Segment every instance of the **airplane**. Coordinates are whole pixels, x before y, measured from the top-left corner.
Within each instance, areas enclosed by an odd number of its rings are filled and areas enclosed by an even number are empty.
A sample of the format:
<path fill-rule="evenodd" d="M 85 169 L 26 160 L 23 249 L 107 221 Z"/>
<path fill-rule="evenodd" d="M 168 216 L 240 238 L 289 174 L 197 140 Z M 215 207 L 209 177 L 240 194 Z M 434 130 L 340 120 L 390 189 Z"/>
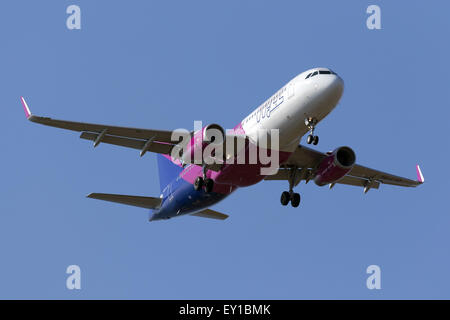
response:
<path fill-rule="evenodd" d="M 341 184 L 362 187 L 365 193 L 384 184 L 406 187 L 416 187 L 425 182 L 419 165 L 416 166 L 417 181 L 401 177 L 356 164 L 356 153 L 348 146 L 338 147 L 332 151 L 324 153 L 299 144 L 302 138 L 307 132 L 306 144 L 318 145 L 319 138 L 315 133 L 316 127 L 338 104 L 344 90 L 344 80 L 331 69 L 318 67 L 304 71 L 291 80 L 246 117 L 232 129 L 225 132 L 221 126 L 216 124 L 209 124 L 189 133 L 187 140 L 183 145 L 173 139 L 173 131 L 122 127 L 58 120 L 33 115 L 25 99 L 20 97 L 26 116 L 29 121 L 49 126 L 81 132 L 80 138 L 93 141 L 94 147 L 104 143 L 140 150 L 141 157 L 147 152 L 157 153 L 161 195 L 157 197 L 123 195 L 119 194 L 91 193 L 86 197 L 150 209 L 149 221 L 168 219 L 184 215 L 189 215 L 222 220 L 227 219 L 228 215 L 209 208 L 240 188 L 250 186 L 262 181 L 283 180 L 288 182 L 288 190 L 281 193 L 280 203 L 285 206 L 291 203 L 292 207 L 298 207 L 301 199 L 299 193 L 294 192 L 294 188 L 303 180 L 307 183 L 312 180 L 319 186 Z M 225 157 L 235 159 L 241 154 L 247 155 L 251 149 L 260 148 L 258 130 L 278 130 L 278 146 L 267 151 L 278 155 L 279 165 L 273 174 L 263 174 L 261 169 L 268 166 L 259 159 L 254 164 L 247 161 L 240 163 L 223 161 Z M 200 163 L 193 161 L 192 153 L 202 151 L 215 141 L 207 133 L 213 129 L 218 130 L 222 136 L 218 144 L 237 139 L 243 141 L 240 148 L 229 148 L 212 164 L 200 159 Z M 182 152 L 172 152 L 177 148 L 182 148 Z"/>

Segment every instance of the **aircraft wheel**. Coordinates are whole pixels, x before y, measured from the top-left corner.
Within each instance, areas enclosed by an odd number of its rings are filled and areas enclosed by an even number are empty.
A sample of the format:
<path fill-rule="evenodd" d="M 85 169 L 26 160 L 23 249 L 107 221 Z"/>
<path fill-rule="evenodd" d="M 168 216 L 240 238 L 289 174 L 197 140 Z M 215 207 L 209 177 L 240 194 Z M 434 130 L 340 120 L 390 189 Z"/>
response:
<path fill-rule="evenodd" d="M 317 145 L 319 141 L 319 137 L 318 136 L 314 136 L 313 141 L 312 140 L 313 145 Z"/>
<path fill-rule="evenodd" d="M 310 134 L 309 136 L 308 134 L 307 140 L 307 144 L 309 144 L 313 143 L 314 139 L 314 136 Z"/>
<path fill-rule="evenodd" d="M 297 193 L 293 193 L 292 197 L 291 202 L 292 207 L 298 207 L 300 203 L 300 201 L 301 199 L 299 194 Z"/>
<path fill-rule="evenodd" d="M 204 182 L 204 181 L 202 177 L 197 177 L 194 183 L 194 189 L 197 191 L 201 190 L 203 186 Z"/>
<path fill-rule="evenodd" d="M 213 191 L 214 181 L 212 179 L 208 178 L 206 179 L 205 180 L 205 190 L 208 194 L 209 193 Z"/>
<path fill-rule="evenodd" d="M 290 195 L 289 192 L 285 191 L 283 192 L 282 192 L 280 201 L 283 206 L 285 206 L 289 203 L 290 199 Z"/>

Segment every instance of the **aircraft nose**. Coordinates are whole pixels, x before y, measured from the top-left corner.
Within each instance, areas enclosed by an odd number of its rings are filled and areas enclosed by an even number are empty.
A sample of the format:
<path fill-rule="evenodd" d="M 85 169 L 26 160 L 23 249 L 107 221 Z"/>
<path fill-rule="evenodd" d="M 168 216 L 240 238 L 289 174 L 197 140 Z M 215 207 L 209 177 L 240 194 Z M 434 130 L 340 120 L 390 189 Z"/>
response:
<path fill-rule="evenodd" d="M 336 75 L 336 84 L 337 90 L 339 90 L 341 94 L 342 94 L 342 93 L 344 89 L 344 82 L 342 78 L 340 76 Z"/>
<path fill-rule="evenodd" d="M 344 87 L 344 82 L 342 78 L 335 74 L 331 76 L 325 85 L 324 88 L 326 95 L 337 100 L 339 100 L 341 97 L 343 93 Z"/>
<path fill-rule="evenodd" d="M 337 75 L 334 75 L 334 78 L 330 86 L 332 90 L 336 91 L 337 94 L 342 95 L 344 88 L 344 82 L 342 78 Z"/>

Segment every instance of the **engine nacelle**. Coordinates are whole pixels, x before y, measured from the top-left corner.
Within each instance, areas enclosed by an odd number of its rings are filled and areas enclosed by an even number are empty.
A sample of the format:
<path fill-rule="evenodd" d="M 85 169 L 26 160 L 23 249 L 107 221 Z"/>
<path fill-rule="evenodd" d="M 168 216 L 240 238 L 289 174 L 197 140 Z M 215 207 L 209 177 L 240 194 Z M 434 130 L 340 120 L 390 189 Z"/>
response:
<path fill-rule="evenodd" d="M 317 168 L 314 179 L 315 183 L 320 186 L 336 182 L 348 173 L 353 167 L 356 161 L 356 157 L 354 152 L 351 148 L 343 146 L 336 149 L 332 152 L 325 158 L 321 162 Z"/>
<path fill-rule="evenodd" d="M 200 130 L 194 133 L 191 139 L 185 149 L 181 158 L 184 163 L 194 163 L 194 161 L 198 159 L 199 161 L 203 160 L 203 153 L 205 149 L 209 144 L 220 141 L 225 142 L 225 131 L 220 125 L 216 124 L 211 124 L 204 127 Z"/>
<path fill-rule="evenodd" d="M 223 128 L 220 125 L 216 124 L 211 124 L 202 128 L 202 139 L 203 143 L 207 145 L 215 141 L 219 137 L 217 136 L 221 134 L 222 142 L 224 142 L 225 136 L 225 132 Z"/>

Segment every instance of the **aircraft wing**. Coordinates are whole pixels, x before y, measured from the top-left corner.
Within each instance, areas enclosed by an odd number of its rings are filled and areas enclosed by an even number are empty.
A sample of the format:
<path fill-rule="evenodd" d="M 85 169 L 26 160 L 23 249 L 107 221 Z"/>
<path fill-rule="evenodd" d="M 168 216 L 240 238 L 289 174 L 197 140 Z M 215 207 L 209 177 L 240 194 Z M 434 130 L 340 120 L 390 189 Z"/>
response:
<path fill-rule="evenodd" d="M 77 122 L 60 120 L 32 115 L 25 100 L 22 96 L 21 99 L 26 116 L 29 121 L 49 126 L 75 131 L 81 132 L 80 138 L 94 141 L 94 148 L 100 143 L 107 143 L 141 150 L 141 157 L 148 151 L 165 154 L 170 154 L 173 147 L 179 142 L 171 140 L 173 131 L 146 129 L 123 127 Z"/>
<path fill-rule="evenodd" d="M 148 151 L 162 154 L 171 155 L 174 147 L 182 149 L 182 145 L 178 145 L 182 138 L 188 138 L 184 141 L 190 140 L 191 133 L 185 130 L 174 131 L 136 128 L 114 126 L 53 119 L 48 117 L 41 117 L 32 114 L 24 98 L 20 97 L 26 116 L 29 121 L 49 126 L 75 131 L 81 132 L 80 138 L 93 141 L 95 148 L 101 143 L 106 143 L 135 149 L 140 150 L 141 157 Z M 212 164 L 205 164 L 207 169 L 215 171 L 219 171 L 222 167 L 223 159 L 218 159 Z M 176 133 L 178 141 L 172 141 L 172 133 Z M 240 139 L 241 135 L 230 135 L 229 137 L 235 139 Z M 178 150 L 173 154 L 181 154 Z"/>
<path fill-rule="evenodd" d="M 364 187 L 378 189 L 380 184 L 387 184 L 408 187 L 415 187 L 425 182 L 419 166 L 416 167 L 418 180 L 417 181 L 387 173 L 359 165 L 355 164 L 351 171 L 341 179 L 336 182 L 338 184 L 344 184 Z M 288 178 L 290 169 L 297 168 L 296 171 L 294 185 L 296 185 L 302 180 L 309 181 L 314 174 L 314 170 L 327 155 L 326 154 L 304 146 L 299 146 L 286 162 L 282 164 L 280 169 L 275 175 L 267 176 L 264 180 L 287 180 Z"/>

